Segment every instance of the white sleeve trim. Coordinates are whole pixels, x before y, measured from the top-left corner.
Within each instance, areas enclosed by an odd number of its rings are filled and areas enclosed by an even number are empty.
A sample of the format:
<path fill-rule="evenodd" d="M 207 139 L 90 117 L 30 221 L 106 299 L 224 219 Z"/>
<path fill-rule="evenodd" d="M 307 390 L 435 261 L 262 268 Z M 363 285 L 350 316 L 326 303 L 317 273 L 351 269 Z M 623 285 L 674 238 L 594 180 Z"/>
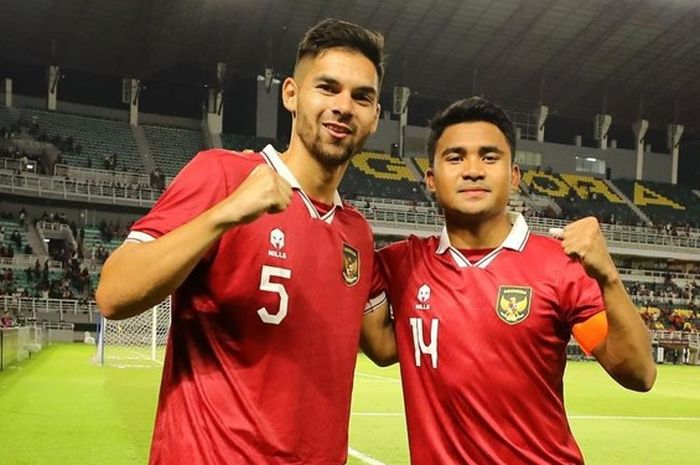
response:
<path fill-rule="evenodd" d="M 380 294 L 373 298 L 369 299 L 365 306 L 364 310 L 363 315 L 369 314 L 375 311 L 380 306 L 388 300 L 386 294 L 383 290 Z"/>
<path fill-rule="evenodd" d="M 128 235 L 124 242 L 143 243 L 153 241 L 157 238 L 145 233 L 138 231 L 131 231 Z"/>

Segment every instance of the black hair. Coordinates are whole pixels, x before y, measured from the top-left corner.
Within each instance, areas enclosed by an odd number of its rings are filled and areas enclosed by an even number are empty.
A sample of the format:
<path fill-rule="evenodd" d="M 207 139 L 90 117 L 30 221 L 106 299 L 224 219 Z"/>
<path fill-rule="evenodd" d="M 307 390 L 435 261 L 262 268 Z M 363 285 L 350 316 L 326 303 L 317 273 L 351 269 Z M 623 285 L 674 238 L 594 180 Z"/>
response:
<path fill-rule="evenodd" d="M 384 58 L 383 54 L 384 40 L 382 33 L 375 32 L 353 23 L 336 19 L 325 19 L 308 30 L 300 42 L 298 47 L 296 60 L 297 64 L 306 56 L 316 57 L 322 52 L 331 48 L 343 47 L 358 51 L 369 59 L 374 65 L 377 72 L 379 84 L 381 83 L 384 73 Z"/>
<path fill-rule="evenodd" d="M 474 96 L 454 102 L 446 108 L 435 115 L 430 121 L 428 126 L 430 130 L 427 140 L 426 147 L 431 167 L 434 161 L 437 142 L 447 127 L 457 124 L 468 122 L 486 122 L 491 123 L 498 127 L 504 135 L 510 148 L 512 160 L 515 156 L 516 147 L 515 126 L 502 108 L 481 97 Z"/>

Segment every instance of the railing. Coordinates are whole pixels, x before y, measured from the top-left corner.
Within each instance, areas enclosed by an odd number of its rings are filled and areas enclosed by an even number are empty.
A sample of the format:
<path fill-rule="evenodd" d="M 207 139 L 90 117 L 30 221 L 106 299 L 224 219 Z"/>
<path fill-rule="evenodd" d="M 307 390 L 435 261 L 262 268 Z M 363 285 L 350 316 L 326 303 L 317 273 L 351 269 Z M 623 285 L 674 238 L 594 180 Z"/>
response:
<path fill-rule="evenodd" d="M 32 193 L 42 196 L 51 196 L 55 198 L 85 200 L 113 204 L 151 206 L 160 196 L 162 192 L 147 188 L 137 188 L 87 182 L 79 182 L 47 176 L 35 175 L 21 175 L 5 173 L 0 173 L 0 187 L 13 193 Z"/>
<path fill-rule="evenodd" d="M 644 305 L 648 304 L 654 306 L 661 306 L 670 303 L 675 306 L 689 306 L 692 304 L 697 306 L 700 302 L 700 298 L 691 299 L 680 297 L 666 297 L 654 295 L 655 296 L 634 294 L 629 297 L 638 305 Z"/>
<path fill-rule="evenodd" d="M 602 224 L 601 229 L 608 241 L 641 249 L 656 250 L 660 248 L 667 249 L 678 249 L 683 251 L 690 248 L 694 252 L 700 252 L 700 236 L 696 237 L 691 236 L 683 237 L 671 236 L 654 232 L 653 228 Z M 425 212 L 400 209 L 382 209 L 373 205 L 368 208 L 364 205 L 360 204 L 354 206 L 359 210 L 371 221 L 386 223 L 396 226 L 428 226 L 437 233 L 443 227 L 443 217 L 435 212 Z M 549 235 L 550 228 L 563 228 L 570 222 L 566 220 L 537 217 L 527 217 L 529 228 L 534 232 L 545 235 Z"/>
<path fill-rule="evenodd" d="M 53 173 L 57 176 L 62 176 L 78 182 L 108 183 L 126 185 L 136 184 L 145 185 L 150 185 L 150 179 L 148 175 L 141 173 L 137 173 L 121 171 L 117 171 L 89 168 L 83 168 L 62 164 L 55 164 Z"/>
<path fill-rule="evenodd" d="M 23 193 L 27 191 L 41 195 L 49 193 L 63 199 L 83 199 L 115 204 L 150 206 L 157 200 L 161 192 L 150 189 L 125 187 L 117 187 L 112 185 L 96 184 L 36 175 L 20 175 L 0 173 L 0 186 L 13 192 Z M 700 229 L 691 229 L 687 235 L 675 236 L 657 233 L 655 229 L 648 227 L 602 224 L 601 229 L 608 240 L 637 248 L 652 250 L 662 247 L 666 249 L 700 249 Z M 368 200 L 372 199 L 369 209 L 361 202 L 356 202 L 356 207 L 366 215 L 368 219 L 391 224 L 395 226 L 414 225 L 423 227 L 428 226 L 438 232 L 443 224 L 442 216 L 435 210 L 421 206 L 406 211 L 406 201 L 386 199 L 373 203 L 374 198 L 364 198 Z M 547 235 L 551 227 L 563 227 L 569 222 L 565 220 L 536 217 L 529 217 L 528 222 L 532 231 Z"/>
<path fill-rule="evenodd" d="M 367 205 L 367 201 L 360 199 L 350 200 L 354 207 L 364 211 L 382 210 L 387 211 L 410 212 L 417 212 L 432 215 L 440 215 L 434 207 L 421 203 L 414 204 L 408 203 L 398 203 L 378 201 L 370 201 L 368 209 Z"/>
<path fill-rule="evenodd" d="M 69 225 L 62 223 L 54 222 L 39 221 L 36 226 L 40 229 L 53 231 L 57 231 L 70 230 Z"/>
<path fill-rule="evenodd" d="M 660 247 L 668 247 L 698 249 L 700 248 L 700 236 L 692 235 L 682 237 L 659 234 L 652 228 L 637 226 L 627 226 L 619 225 L 601 224 L 601 229 L 608 241 L 620 242 L 629 245 L 633 245 L 638 248 L 653 249 L 657 249 Z M 550 227 L 562 228 L 567 225 L 569 221 L 559 219 L 541 218 L 528 218 L 528 224 L 533 231 L 542 234 L 548 234 Z"/>
<path fill-rule="evenodd" d="M 673 280 L 698 281 L 700 280 L 700 274 L 692 273 L 688 272 L 688 273 L 674 271 L 654 270 L 618 267 L 618 271 L 623 275 L 626 275 L 633 278 L 636 277 L 662 278 L 664 279 L 668 277 Z"/>
<path fill-rule="evenodd" d="M 15 172 L 19 171 L 23 169 L 20 159 L 4 158 L 0 158 L 0 169 Z"/>
<path fill-rule="evenodd" d="M 400 225 L 413 225 L 430 226 L 437 231 L 442 227 L 443 221 L 442 217 L 436 214 L 414 211 L 383 210 L 361 206 L 356 208 L 362 212 L 368 220 L 381 222 L 392 223 Z"/>
<path fill-rule="evenodd" d="M 414 202 L 410 200 L 400 199 L 396 199 L 379 197 L 356 195 L 353 200 L 362 201 L 367 201 L 374 204 L 394 205 L 413 206 L 413 205 L 436 208 L 433 202 L 418 201 L 414 203 Z"/>
<path fill-rule="evenodd" d="M 700 333 L 691 331 L 681 331 L 659 330 L 650 331 L 651 338 L 653 343 L 658 344 L 685 345 L 697 348 L 700 347 Z"/>
<path fill-rule="evenodd" d="M 0 258 L 0 266 L 5 267 L 20 268 L 33 267 L 38 259 L 43 269 L 44 261 L 46 260 L 41 257 L 34 255 L 23 255 L 16 255 L 12 258 Z M 49 268 L 51 269 L 62 268 L 62 262 L 54 260 L 49 260 Z"/>
<path fill-rule="evenodd" d="M 0 308 L 1 312 L 8 311 L 18 313 L 26 313 L 31 312 L 33 318 L 42 313 L 58 313 L 63 320 L 63 314 L 70 314 L 87 313 L 92 314 L 98 311 L 96 303 L 93 301 L 86 302 L 70 299 L 50 299 L 28 298 L 22 298 L 10 296 L 0 296 Z"/>
<path fill-rule="evenodd" d="M 64 330 L 74 330 L 75 326 L 75 323 L 57 322 L 49 322 L 45 321 L 40 324 L 41 328 L 45 329 Z"/>

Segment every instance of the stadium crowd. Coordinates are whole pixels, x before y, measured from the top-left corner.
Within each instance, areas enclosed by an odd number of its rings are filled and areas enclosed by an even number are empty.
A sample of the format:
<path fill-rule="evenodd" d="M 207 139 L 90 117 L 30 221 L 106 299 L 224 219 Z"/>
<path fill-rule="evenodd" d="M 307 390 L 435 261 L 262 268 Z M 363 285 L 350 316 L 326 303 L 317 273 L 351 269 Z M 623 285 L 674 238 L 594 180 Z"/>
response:
<path fill-rule="evenodd" d="M 101 221 L 98 226 L 101 240 L 85 243 L 85 229 L 66 219 L 65 213 L 44 213 L 32 223 L 36 226 L 39 222 L 66 224 L 75 238 L 75 247 L 69 244 L 51 250 L 43 265 L 36 259 L 34 266 L 24 270 L 24 280 L 17 280 L 17 269 L 4 267 L 0 282 L 0 295 L 49 298 L 92 299 L 97 278 L 94 271 L 109 257 L 110 247 L 106 246 L 114 240 L 118 242 L 128 234 L 130 224 L 119 221 Z M 39 174 L 53 175 L 55 164 L 66 164 L 63 153 L 85 156 L 87 168 L 93 168 L 92 154 L 83 153 L 83 147 L 74 137 L 47 133 L 42 128 L 39 118 L 22 116 L 8 127 L 0 127 L 0 157 L 19 161 L 20 172 L 31 166 L 31 170 Z M 681 222 L 673 222 L 659 216 L 649 215 L 653 225 L 648 224 L 626 207 L 615 206 L 593 191 L 576 192 L 572 187 L 566 197 L 555 200 L 561 208 L 560 214 L 545 206 L 525 202 L 522 209 L 526 216 L 558 217 L 567 220 L 574 220 L 586 216 L 596 216 L 601 223 L 643 227 L 651 226 L 656 233 L 670 238 L 699 236 L 693 217 Z M 650 329 L 700 330 L 700 287 L 694 282 L 679 287 L 669 276 L 663 283 L 628 282 L 627 287 Z M 88 189 L 126 197 L 137 197 L 147 190 L 158 193 L 163 191 L 166 185 L 166 177 L 158 167 L 148 175 L 148 182 L 127 182 L 114 179 L 86 178 L 75 180 L 65 177 L 67 185 L 74 184 L 76 189 Z M 11 259 L 18 254 L 33 256 L 34 252 L 30 244 L 22 242 L 22 235 L 15 231 L 9 234 L 0 225 L 0 258 Z M 426 214 L 437 221 L 440 214 L 434 202 L 413 200 L 407 207 L 409 213 Z M 17 138 L 26 138 L 51 145 L 56 149 L 32 154 L 22 149 L 13 142 Z M 371 220 L 376 212 L 386 207 L 385 202 L 361 196 L 359 201 L 353 201 Z M 120 170 L 118 153 L 104 155 L 100 169 L 111 171 Z M 21 228 L 27 227 L 27 213 L 23 209 L 16 220 Z M 49 258 L 60 263 L 60 272 L 49 273 Z M 526 184 L 521 194 L 526 199 L 532 192 L 532 185 Z M 15 221 L 10 212 L 0 212 L 0 218 Z M 386 239 L 378 238 L 378 246 L 385 245 L 396 238 Z M 644 268 L 673 271 L 667 268 L 658 268 L 652 263 L 647 263 Z M 700 273 L 700 265 L 695 265 L 694 270 L 684 270 L 691 273 Z M 422 192 L 425 186 L 420 182 L 416 184 Z M 356 196 L 345 194 L 342 198 L 351 199 Z M 542 172 L 552 174 L 550 167 Z"/>

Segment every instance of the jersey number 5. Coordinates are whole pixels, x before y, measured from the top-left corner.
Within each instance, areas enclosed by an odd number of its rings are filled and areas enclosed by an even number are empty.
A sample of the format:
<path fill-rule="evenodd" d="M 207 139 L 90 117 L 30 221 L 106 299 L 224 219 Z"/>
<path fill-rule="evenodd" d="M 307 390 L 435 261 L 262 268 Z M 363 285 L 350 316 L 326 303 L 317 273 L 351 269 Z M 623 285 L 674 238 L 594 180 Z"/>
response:
<path fill-rule="evenodd" d="M 272 282 L 270 278 L 275 277 L 287 279 L 291 278 L 291 270 L 273 266 L 263 265 L 261 272 L 260 290 L 277 293 L 280 299 L 278 311 L 272 315 L 265 306 L 256 311 L 264 323 L 278 325 L 286 317 L 288 309 L 288 295 L 284 285 L 280 283 Z"/>

